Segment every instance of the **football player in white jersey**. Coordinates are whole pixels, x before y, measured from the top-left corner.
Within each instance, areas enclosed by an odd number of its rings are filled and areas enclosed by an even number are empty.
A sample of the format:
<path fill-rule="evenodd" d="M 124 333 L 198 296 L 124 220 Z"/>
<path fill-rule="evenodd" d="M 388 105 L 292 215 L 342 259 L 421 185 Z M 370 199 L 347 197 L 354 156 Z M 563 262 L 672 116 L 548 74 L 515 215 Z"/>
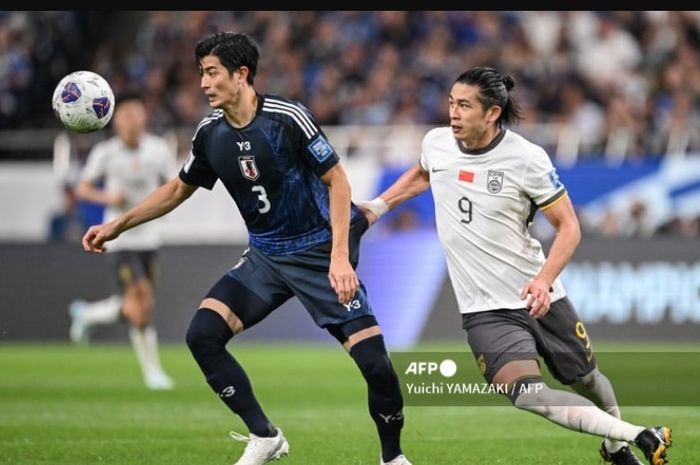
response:
<path fill-rule="evenodd" d="M 639 447 L 651 465 L 662 465 L 666 460 L 666 449 L 671 445 L 671 430 L 665 426 L 645 428 L 623 421 L 611 383 L 598 369 L 588 335 L 558 277 L 580 241 L 580 227 L 571 202 L 546 152 L 540 147 L 507 128 L 521 119 L 521 111 L 509 92 L 514 86 L 514 80 L 489 67 L 477 67 L 463 73 L 453 83 L 448 98 L 450 125 L 429 131 L 423 139 L 420 160 L 374 200 L 355 203 L 364 208 L 371 224 L 390 209 L 431 188 L 434 200 L 437 230 L 443 249 L 470 347 L 487 382 L 508 385 L 510 401 L 518 408 L 536 413 L 564 427 L 604 437 L 601 453 L 605 461 L 616 464 L 637 465 L 642 464 L 629 448 L 629 443 Z M 557 232 L 547 257 L 541 244 L 529 234 L 528 228 L 538 207 Z M 543 358 L 553 376 L 565 385 L 570 385 L 577 393 L 549 388 L 544 382 L 540 371 L 539 356 Z"/>
<path fill-rule="evenodd" d="M 72 319 L 70 334 L 71 340 L 76 343 L 88 343 L 91 331 L 96 325 L 113 323 L 122 319 L 130 323 L 129 336 L 141 368 L 146 386 L 151 389 L 171 389 L 175 384 L 165 372 L 160 361 L 156 331 L 152 323 L 154 303 L 154 281 L 156 277 L 157 251 L 162 244 L 156 222 L 142 225 L 119 237 L 110 248 L 111 255 L 120 292 L 103 300 L 92 302 L 77 299 L 71 303 L 69 311 Z M 89 154 L 76 189 L 76 195 L 80 199 L 105 205 L 105 220 L 109 221 L 135 205 L 171 177 L 176 170 L 174 153 L 164 138 L 147 132 L 147 115 L 144 103 L 135 93 L 120 97 L 116 104 L 113 122 L 116 135 L 95 145 Z"/>

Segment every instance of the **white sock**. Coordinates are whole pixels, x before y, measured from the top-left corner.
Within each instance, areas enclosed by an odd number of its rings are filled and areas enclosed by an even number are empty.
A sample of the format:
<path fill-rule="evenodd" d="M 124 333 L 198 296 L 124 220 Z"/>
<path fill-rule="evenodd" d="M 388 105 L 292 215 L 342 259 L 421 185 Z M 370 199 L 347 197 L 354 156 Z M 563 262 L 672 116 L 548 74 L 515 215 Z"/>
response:
<path fill-rule="evenodd" d="M 627 443 L 622 441 L 618 441 L 607 438 L 604 440 L 605 444 L 605 448 L 608 452 L 613 453 L 619 451 L 623 447 L 627 445 Z M 616 418 L 621 419 L 621 412 L 618 406 L 613 406 L 605 409 L 605 411 Z"/>
<path fill-rule="evenodd" d="M 597 366 L 591 372 L 582 377 L 576 382 L 572 384 L 572 388 L 580 394 L 591 400 L 601 409 L 618 419 L 622 419 L 620 408 L 618 407 L 616 398 L 613 387 L 608 378 L 599 371 Z M 628 443 L 621 441 L 617 441 L 606 438 L 604 441 L 606 450 L 611 453 L 617 452 Z"/>
<path fill-rule="evenodd" d="M 587 433 L 614 440 L 632 442 L 644 428 L 626 422 L 602 410 L 585 397 L 570 392 L 559 390 L 554 390 L 541 383 L 542 388 L 520 394 L 515 401 L 516 407 L 536 413 L 555 423 L 570 429 Z"/>
<path fill-rule="evenodd" d="M 118 320 L 122 303 L 122 298 L 118 295 L 113 295 L 109 297 L 98 301 L 85 303 L 85 307 L 84 320 L 86 325 L 109 324 Z"/>
<path fill-rule="evenodd" d="M 144 377 L 160 373 L 165 374 L 160 362 L 158 350 L 157 334 L 155 328 L 149 325 L 142 329 L 134 327 L 130 328 L 129 333 L 130 339 L 143 373 Z"/>
<path fill-rule="evenodd" d="M 144 335 L 147 349 L 153 369 L 156 371 L 164 373 L 160 360 L 159 355 L 158 339 L 157 334 L 155 327 L 151 326 L 147 326 L 144 330 Z"/>

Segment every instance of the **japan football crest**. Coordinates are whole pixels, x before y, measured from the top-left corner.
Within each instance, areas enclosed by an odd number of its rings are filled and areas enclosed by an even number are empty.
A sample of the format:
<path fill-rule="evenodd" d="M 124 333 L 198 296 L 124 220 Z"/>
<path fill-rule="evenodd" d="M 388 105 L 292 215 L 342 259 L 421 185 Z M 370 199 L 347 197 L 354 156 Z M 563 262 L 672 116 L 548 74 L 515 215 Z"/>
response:
<path fill-rule="evenodd" d="M 242 173 L 244 177 L 253 181 L 257 179 L 260 175 L 259 171 L 255 162 L 254 156 L 242 156 L 238 157 L 239 165 Z"/>
<path fill-rule="evenodd" d="M 504 172 L 502 171 L 488 170 L 487 177 L 487 187 L 488 191 L 492 194 L 496 194 L 500 192 L 503 186 Z"/>

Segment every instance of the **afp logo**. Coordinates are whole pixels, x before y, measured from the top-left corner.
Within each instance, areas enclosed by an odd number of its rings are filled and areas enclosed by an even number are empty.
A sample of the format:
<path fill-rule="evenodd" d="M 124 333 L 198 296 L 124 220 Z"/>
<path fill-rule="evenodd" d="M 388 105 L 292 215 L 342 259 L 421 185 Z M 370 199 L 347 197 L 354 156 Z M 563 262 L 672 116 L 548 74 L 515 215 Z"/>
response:
<path fill-rule="evenodd" d="M 410 362 L 404 373 L 406 375 L 431 375 L 437 372 L 444 377 L 449 378 L 455 375 L 457 371 L 457 365 L 452 359 L 445 359 L 440 362 L 432 361 L 418 361 Z"/>

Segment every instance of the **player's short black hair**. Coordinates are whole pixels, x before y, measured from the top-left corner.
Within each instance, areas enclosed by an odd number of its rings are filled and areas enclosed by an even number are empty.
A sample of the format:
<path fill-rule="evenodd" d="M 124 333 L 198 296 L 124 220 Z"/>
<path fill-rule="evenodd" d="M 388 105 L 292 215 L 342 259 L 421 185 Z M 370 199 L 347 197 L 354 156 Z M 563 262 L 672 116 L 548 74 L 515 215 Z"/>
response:
<path fill-rule="evenodd" d="M 137 101 L 143 103 L 144 99 L 142 93 L 136 90 L 129 89 L 122 92 L 115 96 L 115 107 L 124 102 L 131 101 Z"/>
<path fill-rule="evenodd" d="M 197 65 L 200 66 L 201 59 L 209 54 L 218 57 L 224 67 L 231 73 L 242 66 L 246 66 L 249 70 L 247 78 L 248 84 L 253 85 L 259 57 L 259 50 L 254 40 L 249 36 L 244 33 L 226 32 L 216 32 L 205 37 L 198 42 L 195 49 L 195 56 Z"/>
<path fill-rule="evenodd" d="M 495 106 L 500 106 L 502 110 L 501 115 L 496 123 L 502 127 L 515 123 L 523 117 L 519 106 L 509 92 L 515 85 L 513 78 L 509 75 L 503 75 L 493 68 L 482 66 L 473 68 L 461 74 L 454 82 L 478 87 L 480 91 L 479 101 L 485 109 Z"/>

